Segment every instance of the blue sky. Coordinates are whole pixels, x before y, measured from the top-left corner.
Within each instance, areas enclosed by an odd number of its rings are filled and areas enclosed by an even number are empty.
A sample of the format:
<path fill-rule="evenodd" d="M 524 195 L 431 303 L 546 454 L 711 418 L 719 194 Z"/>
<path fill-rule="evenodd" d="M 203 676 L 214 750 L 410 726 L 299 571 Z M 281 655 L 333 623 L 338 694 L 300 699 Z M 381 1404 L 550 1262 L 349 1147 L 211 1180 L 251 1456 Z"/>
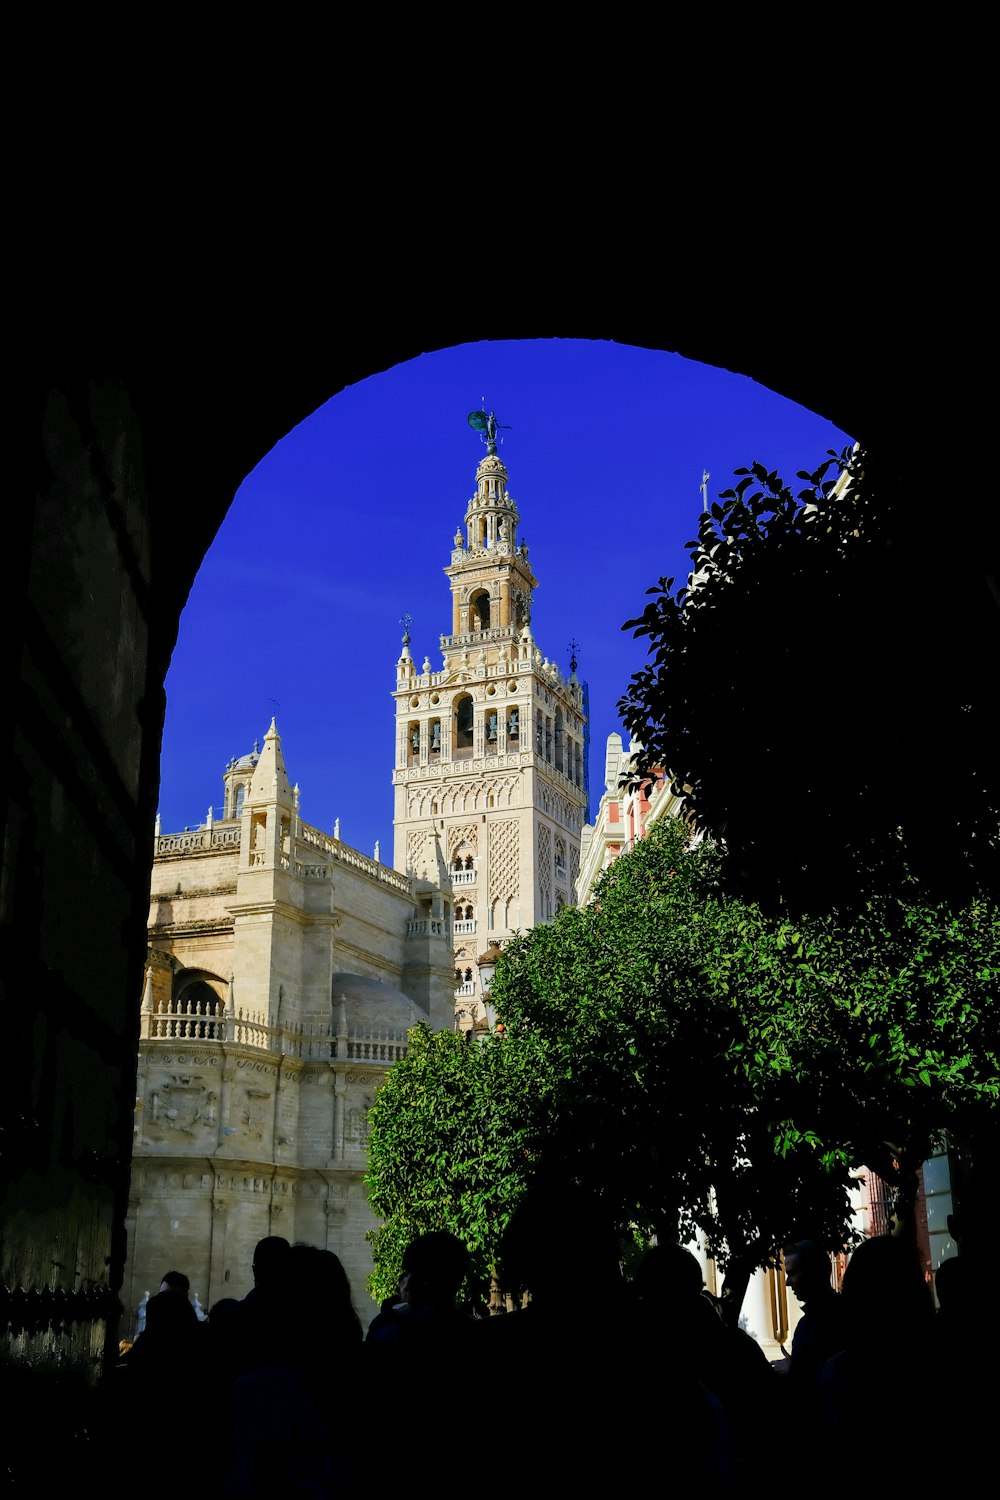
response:
<path fill-rule="evenodd" d="M 391 863 L 395 664 L 401 640 L 400 616 L 410 613 L 413 656 L 441 668 L 439 635 L 450 630 L 450 590 L 443 572 L 485 449 L 466 416 L 484 403 L 509 429 L 500 448 L 538 585 L 531 624 L 539 649 L 567 671 L 572 639 L 578 642 L 579 675 L 589 683 L 591 718 L 590 794 L 592 811 L 602 791 L 605 737 L 620 728 L 615 704 L 644 658 L 644 646 L 620 627 L 645 606 L 645 591 L 662 576 L 688 577 L 686 543 L 698 530 L 703 469 L 709 471 L 709 501 L 730 485 L 734 468 L 760 459 L 798 489 L 794 475 L 852 440 L 831 423 L 741 376 L 660 351 L 582 340 L 481 341 L 427 354 L 344 390 L 291 431 L 245 479 L 192 587 L 169 672 L 159 806 L 164 833 L 196 825 L 221 804 L 223 766 L 263 737 L 275 709 L 289 776 L 300 785 L 302 817 L 329 832 L 339 816 L 343 841 Z"/>

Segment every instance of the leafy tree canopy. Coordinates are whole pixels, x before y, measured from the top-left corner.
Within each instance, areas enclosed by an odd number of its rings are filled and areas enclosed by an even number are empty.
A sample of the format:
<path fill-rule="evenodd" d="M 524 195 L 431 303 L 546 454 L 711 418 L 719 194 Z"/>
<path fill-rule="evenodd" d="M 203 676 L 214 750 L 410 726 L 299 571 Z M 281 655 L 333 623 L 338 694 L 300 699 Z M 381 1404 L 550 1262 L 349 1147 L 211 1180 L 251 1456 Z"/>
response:
<path fill-rule="evenodd" d="M 542 1113 L 550 1080 L 544 1051 L 530 1033 L 513 1039 L 489 1033 L 480 1040 L 454 1032 L 433 1032 L 424 1022 L 410 1031 L 407 1055 L 391 1069 L 372 1109 L 366 1184 L 372 1209 L 383 1222 L 371 1236 L 375 1268 L 368 1287 L 379 1301 L 394 1292 L 406 1245 L 423 1232 L 446 1229 L 458 1235 L 471 1251 L 476 1290 L 489 1285 L 497 1242 L 530 1176 L 535 1119 Z M 523 1108 L 529 1098 L 534 1110 Z"/>
<path fill-rule="evenodd" d="M 602 875 L 589 908 L 566 910 L 507 946 L 492 988 L 506 1031 L 470 1048 L 461 1038 L 417 1029 L 408 1058 L 392 1071 L 373 1112 L 369 1185 L 373 1207 L 387 1222 L 376 1238 L 376 1291 L 392 1287 L 405 1239 L 425 1228 L 450 1227 L 467 1241 L 487 1269 L 501 1230 L 527 1183 L 538 1173 L 587 1187 L 621 1231 L 705 1236 L 722 1264 L 733 1262 L 738 1307 L 747 1273 L 805 1227 L 833 1243 L 846 1242 L 855 1174 L 865 1164 L 902 1189 L 943 1129 L 969 1139 L 994 1128 L 998 1098 L 998 1018 L 993 1001 L 999 968 L 1000 924 L 996 907 L 981 899 L 955 910 L 929 899 L 911 878 L 894 894 L 873 895 L 848 926 L 831 917 L 791 920 L 724 891 L 720 850 L 707 842 L 692 847 L 682 824 L 666 819 Z"/>
<path fill-rule="evenodd" d="M 959 901 L 1000 890 L 1000 767 L 995 730 L 1000 628 L 1000 584 L 988 537 L 944 539 L 945 517 L 933 529 L 908 486 L 867 452 L 830 455 L 795 494 L 779 475 L 759 463 L 736 471 L 737 482 L 702 516 L 687 587 L 661 577 L 643 613 L 623 626 L 649 641 L 649 658 L 618 704 L 624 724 L 644 748 L 635 775 L 665 767 L 691 821 L 725 845 L 724 877 L 731 889 L 777 908 L 813 911 L 852 906 L 872 889 L 892 890 L 911 871 L 939 898 Z M 939 512 L 950 502 L 942 484 L 928 471 L 927 483 L 941 486 Z"/>

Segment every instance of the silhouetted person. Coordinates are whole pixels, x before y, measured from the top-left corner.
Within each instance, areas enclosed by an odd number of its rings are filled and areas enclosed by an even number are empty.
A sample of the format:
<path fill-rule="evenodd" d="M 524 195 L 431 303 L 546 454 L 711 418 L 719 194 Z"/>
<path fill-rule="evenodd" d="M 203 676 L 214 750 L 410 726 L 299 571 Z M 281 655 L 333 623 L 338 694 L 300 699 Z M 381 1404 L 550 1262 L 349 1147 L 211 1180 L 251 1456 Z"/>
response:
<path fill-rule="evenodd" d="M 174 1270 L 166 1272 L 159 1286 L 159 1292 L 174 1292 L 188 1299 L 190 1292 L 190 1280 L 184 1273 Z"/>
<path fill-rule="evenodd" d="M 824 1411 L 840 1454 L 841 1481 L 861 1472 L 876 1489 L 890 1484 L 901 1493 L 922 1491 L 931 1481 L 944 1450 L 928 1442 L 926 1415 L 936 1390 L 932 1340 L 934 1305 L 913 1240 L 879 1235 L 863 1242 L 852 1254 L 843 1278 L 842 1293 L 846 1316 L 845 1348 L 825 1363 L 820 1379 Z"/>
<path fill-rule="evenodd" d="M 793 1335 L 788 1374 L 800 1385 L 808 1390 L 811 1400 L 817 1395 L 820 1371 L 827 1360 L 844 1348 L 846 1339 L 846 1314 L 843 1299 L 833 1286 L 830 1254 L 819 1242 L 807 1239 L 794 1242 L 784 1250 L 785 1281 L 804 1310 Z"/>
<path fill-rule="evenodd" d="M 379 1312 L 370 1323 L 366 1337 L 366 1342 L 375 1342 L 385 1331 L 387 1327 L 395 1325 L 399 1317 L 404 1316 L 409 1312 L 409 1303 L 405 1294 L 405 1275 L 400 1275 L 395 1292 L 390 1296 L 382 1299 Z"/>
<path fill-rule="evenodd" d="M 282 1236 L 266 1236 L 256 1243 L 252 1263 L 253 1287 L 243 1299 L 244 1305 L 251 1304 L 259 1297 L 283 1289 L 287 1279 L 289 1264 L 290 1242 Z"/>
<path fill-rule="evenodd" d="M 174 1371 L 184 1366 L 188 1360 L 195 1357 L 202 1346 L 202 1329 L 191 1302 L 174 1291 L 164 1291 L 150 1298 L 147 1304 L 145 1329 L 135 1341 L 120 1363 L 126 1370 L 156 1373 Z"/>
<path fill-rule="evenodd" d="M 497 1273 L 502 1286 L 519 1301 L 525 1291 L 530 1301 L 515 1312 L 486 1319 L 481 1325 L 480 1382 L 484 1373 L 507 1418 L 531 1431 L 531 1462 L 518 1478 L 518 1491 L 528 1496 L 617 1494 L 632 1456 L 647 1480 L 652 1470 L 664 1489 L 695 1481 L 702 1496 L 727 1492 L 732 1482 L 728 1434 L 720 1402 L 684 1367 L 684 1353 L 636 1320 L 621 1271 L 618 1236 L 598 1199 L 570 1184 L 546 1181 L 531 1187 L 515 1211 L 499 1243 Z M 486 1475 L 498 1496 L 506 1491 L 508 1477 L 498 1469 Z"/>
<path fill-rule="evenodd" d="M 735 1476 L 750 1474 L 762 1424 L 767 1420 L 777 1389 L 777 1378 L 760 1346 L 744 1329 L 728 1327 L 705 1290 L 701 1264 L 693 1253 L 675 1242 L 649 1248 L 637 1267 L 632 1285 L 639 1330 L 678 1361 L 679 1365 L 719 1400 L 729 1426 L 729 1463 Z"/>
<path fill-rule="evenodd" d="M 270 1336 L 266 1357 L 235 1382 L 231 1391 L 231 1445 L 224 1494 L 260 1500 L 321 1496 L 352 1500 L 360 1485 L 359 1460 L 361 1453 L 361 1384 L 359 1359 L 363 1335 L 344 1268 L 335 1253 L 304 1244 L 294 1244 L 284 1262 L 286 1275 L 282 1282 L 285 1315 Z"/>
<path fill-rule="evenodd" d="M 145 1328 L 109 1375 L 103 1401 L 107 1432 L 114 1446 L 115 1457 L 130 1474 L 141 1475 L 143 1492 L 156 1499 L 176 1493 L 176 1472 L 150 1452 L 150 1414 L 175 1412 L 191 1391 L 199 1386 L 205 1372 L 205 1331 L 189 1301 L 175 1290 L 158 1293 L 147 1302 Z M 192 1464 L 192 1472 L 199 1472 L 214 1440 L 208 1424 L 184 1421 L 185 1462 Z"/>
<path fill-rule="evenodd" d="M 419 1236 L 407 1246 L 403 1256 L 399 1300 L 369 1328 L 366 1344 L 366 1359 L 374 1382 L 391 1381 L 401 1397 L 413 1379 L 436 1382 L 465 1378 L 474 1323 L 467 1312 L 458 1305 L 459 1294 L 469 1277 L 471 1261 L 466 1246 L 449 1231 L 432 1231 Z"/>
<path fill-rule="evenodd" d="M 963 1252 L 941 1263 L 934 1277 L 938 1306 L 933 1325 L 932 1340 L 936 1374 L 937 1413 L 948 1449 L 955 1454 L 956 1469 L 952 1480 L 958 1479 L 960 1472 L 993 1462 L 993 1437 L 996 1419 L 997 1389 L 993 1299 L 990 1278 L 978 1255 Z"/>
<path fill-rule="evenodd" d="M 845 1347 L 847 1336 L 847 1310 L 843 1297 L 833 1288 L 831 1256 L 818 1241 L 803 1238 L 788 1245 L 783 1255 L 786 1284 L 804 1309 L 793 1334 L 791 1352 L 782 1376 L 782 1393 L 787 1424 L 787 1443 L 794 1468 L 807 1469 L 823 1465 L 822 1455 L 835 1447 L 834 1466 L 839 1471 L 840 1452 L 832 1437 L 821 1390 L 821 1374 L 827 1362 Z"/>
<path fill-rule="evenodd" d="M 283 1336 L 283 1326 L 288 1317 L 289 1275 L 291 1244 L 282 1236 L 266 1236 L 256 1243 L 252 1263 L 253 1286 L 240 1303 L 240 1321 L 233 1324 L 233 1334 L 239 1341 L 239 1351 L 234 1356 L 244 1373 L 260 1364 L 270 1363 Z"/>

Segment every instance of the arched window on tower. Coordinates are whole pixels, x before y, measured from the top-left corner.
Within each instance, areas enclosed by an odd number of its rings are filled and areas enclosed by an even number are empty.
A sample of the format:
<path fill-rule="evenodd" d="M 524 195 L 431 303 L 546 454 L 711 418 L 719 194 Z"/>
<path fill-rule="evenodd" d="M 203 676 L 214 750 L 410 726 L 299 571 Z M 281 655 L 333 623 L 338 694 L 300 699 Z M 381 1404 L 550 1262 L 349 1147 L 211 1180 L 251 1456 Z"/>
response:
<path fill-rule="evenodd" d="M 246 784 L 242 783 L 237 786 L 235 793 L 232 815 L 235 820 L 241 818 L 245 798 Z"/>
<path fill-rule="evenodd" d="M 490 627 L 490 597 L 488 592 L 482 591 L 473 596 L 470 602 L 470 631 L 487 631 Z"/>
<path fill-rule="evenodd" d="M 470 695 L 460 698 L 455 708 L 455 744 L 456 750 L 471 750 L 473 745 L 473 701 Z"/>

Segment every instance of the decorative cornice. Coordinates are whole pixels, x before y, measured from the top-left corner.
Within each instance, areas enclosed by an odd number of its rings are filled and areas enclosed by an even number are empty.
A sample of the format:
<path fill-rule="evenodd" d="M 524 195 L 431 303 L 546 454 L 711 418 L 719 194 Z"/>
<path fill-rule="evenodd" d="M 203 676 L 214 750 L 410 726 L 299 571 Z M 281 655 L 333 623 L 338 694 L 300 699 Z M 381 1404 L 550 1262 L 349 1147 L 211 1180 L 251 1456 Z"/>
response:
<path fill-rule="evenodd" d="M 201 937 L 210 932 L 216 932 L 221 936 L 233 936 L 233 922 L 212 918 L 200 920 L 196 919 L 173 923 L 159 923 L 154 920 L 150 922 L 147 931 L 159 937 L 168 936 L 176 940 L 188 934 Z"/>
<path fill-rule="evenodd" d="M 211 887 L 185 889 L 178 895 L 177 891 L 169 892 L 151 893 L 151 903 L 165 903 L 179 900 L 202 899 L 214 896 L 221 896 L 233 894 L 237 889 L 236 879 Z"/>

